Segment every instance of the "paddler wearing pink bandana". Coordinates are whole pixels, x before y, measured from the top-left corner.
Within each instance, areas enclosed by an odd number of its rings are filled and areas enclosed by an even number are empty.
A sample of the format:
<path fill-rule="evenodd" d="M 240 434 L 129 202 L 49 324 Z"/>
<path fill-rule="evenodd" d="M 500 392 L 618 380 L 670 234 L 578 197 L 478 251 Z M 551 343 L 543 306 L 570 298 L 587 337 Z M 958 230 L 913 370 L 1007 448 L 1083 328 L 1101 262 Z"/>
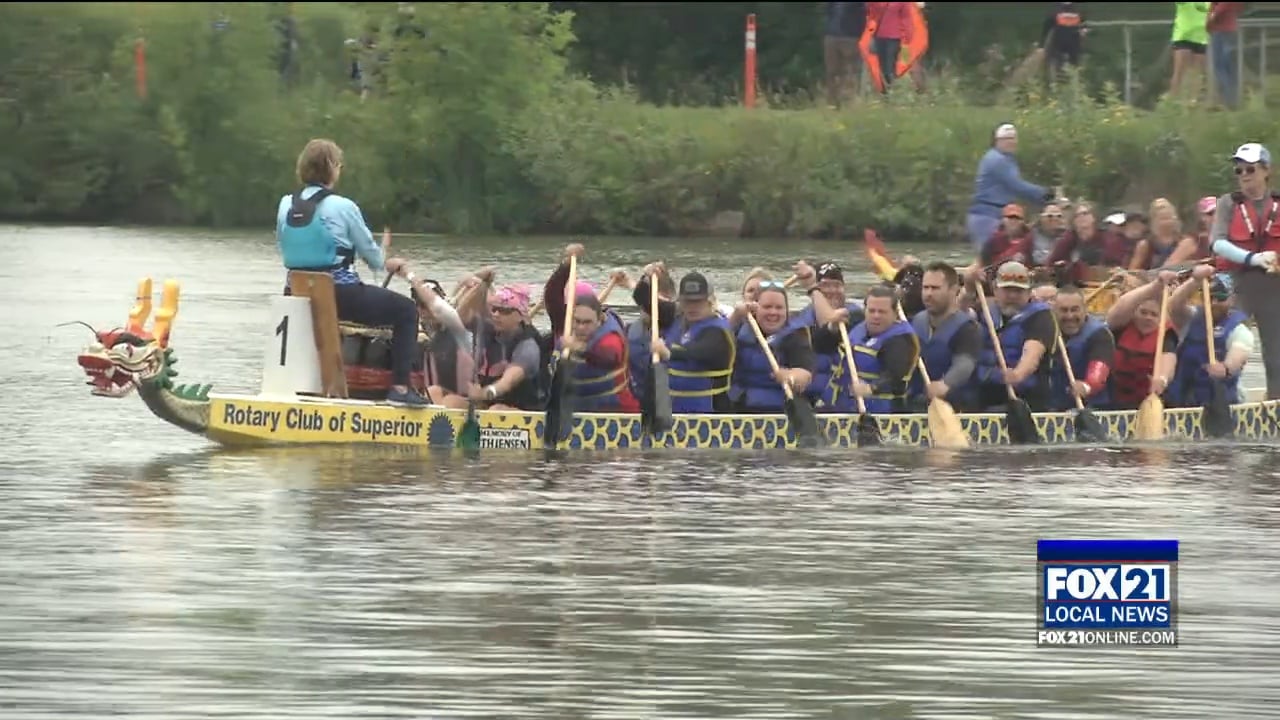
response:
<path fill-rule="evenodd" d="M 478 364 L 477 381 L 468 385 L 465 395 L 448 394 L 437 402 L 451 408 L 467 408 L 469 398 L 483 408 L 538 411 L 543 409 L 539 380 L 542 365 L 541 336 L 529 320 L 531 288 L 527 285 L 513 284 L 500 287 L 491 293 L 476 292 L 466 297 L 459 305 L 459 313 L 467 322 L 479 345 L 475 358 Z"/>

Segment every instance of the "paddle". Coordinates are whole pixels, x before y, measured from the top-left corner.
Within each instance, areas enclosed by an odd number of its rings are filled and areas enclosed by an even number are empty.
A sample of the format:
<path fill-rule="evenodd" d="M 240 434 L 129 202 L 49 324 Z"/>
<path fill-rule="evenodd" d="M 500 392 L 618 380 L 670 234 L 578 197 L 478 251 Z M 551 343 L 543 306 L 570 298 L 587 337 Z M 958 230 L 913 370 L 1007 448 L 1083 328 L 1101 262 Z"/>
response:
<path fill-rule="evenodd" d="M 576 298 L 571 296 L 567 298 L 561 339 L 562 345 L 552 378 L 544 421 L 543 436 L 543 450 L 555 450 L 559 442 L 571 433 L 574 406 L 572 368 L 575 363 L 568 348 L 572 335 L 573 313 Z M 569 255 L 570 266 L 566 288 L 575 288 L 577 279 L 577 255 Z"/>
<path fill-rule="evenodd" d="M 875 417 L 868 413 L 864 399 L 853 393 L 859 414 L 857 433 L 857 443 L 859 447 L 874 446 L 882 445 L 882 441 L 879 425 Z M 849 391 L 853 392 L 853 387 L 858 380 L 858 373 L 854 356 L 848 337 L 848 329 L 842 321 L 839 327 L 839 334 L 849 371 L 851 375 Z"/>
<path fill-rule="evenodd" d="M 781 383 L 785 397 L 784 408 L 791 431 L 795 436 L 800 447 L 809 448 L 818 447 L 822 442 L 815 411 L 807 400 L 797 400 L 789 383 Z M 778 372 L 780 368 L 775 356 L 754 315 L 748 313 L 747 318 L 760 345 L 763 350 L 774 373 Z"/>
<path fill-rule="evenodd" d="M 656 351 L 651 356 L 651 368 L 647 376 L 643 394 L 641 425 L 652 436 L 657 436 L 669 430 L 674 424 L 669 386 L 668 368 Z M 651 341 L 656 342 L 659 338 L 659 322 L 658 275 L 655 271 L 650 277 L 650 313 Z"/>
<path fill-rule="evenodd" d="M 1163 439 L 1165 431 L 1164 406 L 1161 397 L 1152 390 L 1139 406 L 1135 420 L 1134 438 L 1138 440 L 1155 441 Z M 1155 352 L 1154 354 L 1152 383 L 1161 363 L 1165 333 L 1168 320 L 1168 307 L 1170 294 L 1168 286 L 1164 285 L 1161 290 L 1162 294 Z M 1211 335 L 1208 342 L 1212 342 Z"/>
<path fill-rule="evenodd" d="M 1077 410 L 1073 422 L 1076 439 L 1081 442 L 1104 442 L 1109 439 L 1106 431 L 1100 420 L 1093 414 L 1092 410 L 1085 407 L 1082 399 L 1070 390 L 1075 387 L 1076 379 L 1070 358 L 1064 340 L 1059 332 L 1056 338 L 1056 344 L 1062 361 L 1069 385 L 1068 393 L 1073 397 Z"/>
<path fill-rule="evenodd" d="M 1005 381 L 1008 397 L 1008 404 L 1006 410 L 1006 420 L 1011 441 L 1015 444 L 1034 444 L 1042 442 L 1032 414 L 1026 402 L 1018 397 L 1011 384 Z M 975 283 L 976 292 L 986 326 L 989 333 L 999 366 L 1003 373 L 1008 374 L 1008 369 L 998 333 L 995 328 L 990 309 L 981 283 Z"/>
<path fill-rule="evenodd" d="M 1231 416 L 1230 405 L 1225 385 L 1222 380 L 1211 377 L 1210 398 L 1203 408 L 1202 419 L 1202 428 L 1206 436 L 1218 438 L 1232 435 L 1234 431 L 1234 423 Z M 1211 309 L 1210 281 L 1202 278 L 1201 287 L 1203 305 L 1202 310 L 1204 318 L 1209 361 L 1213 362 L 1216 358 L 1214 336 L 1214 326 Z M 1224 337 L 1224 346 L 1228 339 Z M 1224 347 L 1224 359 L 1226 351 Z"/>
<path fill-rule="evenodd" d="M 963 430 L 958 416 L 952 405 L 942 398 L 932 398 L 928 406 L 928 428 L 933 447 L 952 449 L 961 449 L 970 447 L 970 436 Z M 925 386 L 929 385 L 931 381 L 923 358 L 918 358 L 917 366 Z M 899 305 L 898 312 L 901 321 L 908 322 L 903 309 Z"/>
<path fill-rule="evenodd" d="M 481 428 L 478 420 L 475 402 L 468 392 L 467 409 L 467 414 L 457 436 L 455 443 L 456 447 L 464 451 L 465 455 L 472 458 L 477 457 L 480 449 L 481 435 Z M 470 384 L 478 383 L 481 360 L 480 356 L 486 346 L 483 337 L 485 322 L 476 322 L 472 340 L 472 373 Z M 487 294 L 488 290 L 486 282 L 476 290 Z"/>

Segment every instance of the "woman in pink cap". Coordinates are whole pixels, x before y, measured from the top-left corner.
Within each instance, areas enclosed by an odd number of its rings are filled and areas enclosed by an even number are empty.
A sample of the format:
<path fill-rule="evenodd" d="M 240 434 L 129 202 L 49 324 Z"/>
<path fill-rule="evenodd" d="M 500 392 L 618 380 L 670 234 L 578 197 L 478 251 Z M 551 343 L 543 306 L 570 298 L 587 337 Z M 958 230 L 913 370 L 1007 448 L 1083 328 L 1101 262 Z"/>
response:
<path fill-rule="evenodd" d="M 569 272 L 568 258 L 573 255 L 580 259 L 585 251 L 583 245 L 575 243 L 565 248 L 563 263 L 552 273 L 544 287 L 544 302 L 552 328 L 550 341 L 558 350 L 561 346 L 567 303 L 573 302 L 571 335 L 569 348 L 578 361 L 573 368 L 573 391 L 577 409 L 586 412 L 640 412 L 639 404 L 631 390 L 628 337 L 626 326 L 613 310 L 601 304 L 591 283 L 578 280 L 571 296 L 566 290 Z"/>

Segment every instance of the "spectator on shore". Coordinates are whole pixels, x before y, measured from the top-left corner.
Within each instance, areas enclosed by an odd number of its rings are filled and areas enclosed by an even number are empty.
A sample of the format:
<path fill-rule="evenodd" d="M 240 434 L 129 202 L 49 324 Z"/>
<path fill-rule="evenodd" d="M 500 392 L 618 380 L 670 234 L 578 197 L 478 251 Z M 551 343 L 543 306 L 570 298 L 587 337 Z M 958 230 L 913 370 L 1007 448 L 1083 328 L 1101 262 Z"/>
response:
<path fill-rule="evenodd" d="M 1058 2 L 1054 7 L 1045 20 L 1043 25 L 1040 46 L 1045 52 L 1045 61 L 1051 80 L 1056 80 L 1065 67 L 1078 67 L 1081 53 L 1082 39 L 1087 32 L 1083 16 L 1076 2 Z"/>
<path fill-rule="evenodd" d="M 1198 97 L 1204 72 L 1206 51 L 1209 37 L 1207 26 L 1210 3 L 1204 2 L 1176 2 L 1175 16 L 1171 42 L 1173 53 L 1173 68 L 1169 94 L 1174 98 L 1182 96 L 1182 87 L 1189 73 L 1193 75 L 1195 85 L 1190 97 Z"/>
<path fill-rule="evenodd" d="M 858 43 L 866 27 L 867 11 L 866 2 L 826 2 L 825 7 L 824 40 L 823 44 L 826 92 L 829 105 L 839 107 L 844 99 L 856 96 L 860 83 L 861 63 Z"/>
<path fill-rule="evenodd" d="M 903 43 L 911 39 L 911 25 L 910 2 L 874 2 L 868 4 L 868 14 L 875 22 L 875 30 L 873 48 L 880 67 L 884 91 L 887 93 L 897 74 L 896 67 Z"/>
<path fill-rule="evenodd" d="M 1018 137 L 1016 128 L 1011 123 L 1003 123 L 994 130 L 991 147 L 980 159 L 976 175 L 974 191 L 966 219 L 966 232 L 975 252 L 980 253 L 1002 222 L 1002 212 L 1005 207 L 1021 199 L 1042 203 L 1053 202 L 1055 193 L 1050 189 L 1028 182 L 1021 177 L 1014 155 L 1017 149 Z"/>
<path fill-rule="evenodd" d="M 1224 106 L 1233 109 L 1237 107 L 1239 100 L 1239 81 L 1237 61 L 1237 51 L 1239 39 L 1238 19 L 1246 4 L 1242 2 L 1211 2 L 1206 27 L 1209 35 L 1212 70 L 1218 95 Z"/>
<path fill-rule="evenodd" d="M 926 87 L 924 61 L 927 56 L 927 52 L 926 55 L 919 57 L 912 65 L 908 74 L 912 80 L 916 91 L 920 93 L 924 92 Z M 915 4 L 919 10 L 923 21 L 927 25 L 927 18 L 924 14 L 926 2 L 916 2 Z"/>

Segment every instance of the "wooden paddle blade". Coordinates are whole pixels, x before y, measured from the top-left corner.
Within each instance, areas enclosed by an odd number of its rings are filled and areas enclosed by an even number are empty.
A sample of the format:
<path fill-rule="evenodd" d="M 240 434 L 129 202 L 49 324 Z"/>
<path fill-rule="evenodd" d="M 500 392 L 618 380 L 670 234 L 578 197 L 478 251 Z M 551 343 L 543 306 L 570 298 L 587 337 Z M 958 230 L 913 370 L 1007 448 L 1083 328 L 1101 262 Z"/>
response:
<path fill-rule="evenodd" d="M 1105 442 L 1109 440 L 1108 433 L 1098 417 L 1090 410 L 1086 408 L 1077 411 L 1073 421 L 1075 438 L 1079 442 Z"/>
<path fill-rule="evenodd" d="M 879 425 L 875 417 L 867 412 L 859 416 L 857 431 L 857 443 L 859 447 L 863 447 L 878 446 L 882 444 L 882 439 Z"/>
<path fill-rule="evenodd" d="M 806 398 L 800 396 L 787 399 L 784 405 L 789 424 L 795 434 L 798 446 L 804 448 L 815 448 L 823 445 L 823 438 L 820 432 L 818 422 L 815 411 Z"/>
<path fill-rule="evenodd" d="M 1040 444 L 1041 440 L 1031 411 L 1028 404 L 1020 398 L 1009 398 L 1007 408 L 1006 417 L 1010 439 L 1015 444 Z"/>
<path fill-rule="evenodd" d="M 1230 405 L 1225 386 L 1221 382 L 1213 381 L 1211 387 L 1210 401 L 1204 406 L 1201 421 L 1203 431 L 1206 437 L 1218 438 L 1229 437 L 1234 434 L 1235 423 L 1231 415 Z"/>
<path fill-rule="evenodd" d="M 1150 394 L 1139 406 L 1134 422 L 1133 439 L 1141 441 L 1157 441 L 1163 439 L 1165 432 L 1164 409 L 1163 401 L 1158 395 Z"/>
<path fill-rule="evenodd" d="M 970 447 L 970 437 L 962 428 L 959 417 L 951 404 L 939 399 L 929 403 L 928 410 L 928 427 L 933 446 L 938 448 L 955 449 L 961 449 Z"/>
<path fill-rule="evenodd" d="M 642 411 L 642 425 L 650 435 L 658 435 L 670 430 L 674 423 L 669 386 L 669 373 L 665 363 L 658 363 L 651 366 L 645 388 L 646 397 Z"/>

